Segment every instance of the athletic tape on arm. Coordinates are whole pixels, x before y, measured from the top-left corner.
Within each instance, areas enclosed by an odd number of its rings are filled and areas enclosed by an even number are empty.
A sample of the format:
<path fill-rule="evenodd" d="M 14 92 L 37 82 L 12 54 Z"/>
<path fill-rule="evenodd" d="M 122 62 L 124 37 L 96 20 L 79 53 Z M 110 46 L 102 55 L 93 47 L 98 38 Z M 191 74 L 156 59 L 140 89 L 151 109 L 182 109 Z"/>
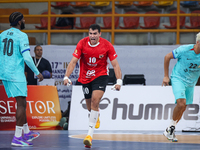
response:
<path fill-rule="evenodd" d="M 68 86 L 72 85 L 71 84 L 71 81 L 66 75 L 63 79 L 63 81 L 67 79 L 68 79 L 67 87 Z"/>
<path fill-rule="evenodd" d="M 122 79 L 117 79 L 117 81 L 115 85 L 110 89 L 115 91 L 116 90 L 115 86 L 118 85 L 122 86 Z"/>

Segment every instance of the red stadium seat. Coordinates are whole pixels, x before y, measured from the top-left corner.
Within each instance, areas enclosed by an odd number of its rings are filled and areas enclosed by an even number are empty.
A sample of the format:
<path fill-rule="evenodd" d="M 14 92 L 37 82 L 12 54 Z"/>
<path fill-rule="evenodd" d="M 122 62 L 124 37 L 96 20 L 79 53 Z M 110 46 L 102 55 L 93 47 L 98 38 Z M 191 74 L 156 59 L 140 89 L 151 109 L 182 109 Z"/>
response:
<path fill-rule="evenodd" d="M 103 19 L 104 27 L 100 27 L 103 29 L 111 29 L 112 23 L 112 18 L 110 17 L 103 17 Z M 119 24 L 119 17 L 115 17 L 115 28 L 117 28 Z M 113 12 L 108 12 L 105 14 L 110 14 Z M 115 14 L 117 14 L 116 12 Z"/>
<path fill-rule="evenodd" d="M 169 29 L 176 29 L 177 27 L 177 17 L 175 16 L 173 17 L 169 17 L 170 21 L 170 26 L 166 25 L 162 25 L 166 28 Z M 185 22 L 185 15 L 184 17 L 180 17 L 180 28 L 182 28 L 184 26 Z M 177 14 L 177 10 L 174 10 L 169 13 L 171 14 Z M 181 10 L 180 9 L 180 13 L 184 14 L 185 12 Z"/>
<path fill-rule="evenodd" d="M 198 16 L 199 13 L 200 15 L 200 10 L 195 10 L 191 12 L 193 14 L 194 13 L 198 15 L 196 16 L 191 16 L 190 18 L 190 22 L 191 26 L 189 26 L 185 25 L 186 28 L 189 29 L 196 29 L 200 28 L 200 16 Z"/>
<path fill-rule="evenodd" d="M 144 17 L 144 25 L 146 26 L 140 26 L 140 28 L 147 29 L 158 28 L 160 24 L 160 17 L 158 16 L 159 17 L 154 16 L 156 17 L 153 16 L 153 17 L 146 16 L 148 17 Z M 148 12 L 144 13 L 146 14 L 159 14 L 159 12 L 155 11 L 150 11 Z"/>
<path fill-rule="evenodd" d="M 124 29 L 130 29 L 137 28 L 139 24 L 139 17 L 129 16 L 131 17 L 123 17 L 123 19 L 124 27 L 120 26 L 119 27 L 119 28 Z M 129 11 L 129 12 L 124 13 L 126 14 L 139 14 L 137 12 L 133 11 Z"/>
<path fill-rule="evenodd" d="M 96 22 L 96 17 L 80 17 L 80 23 L 81 27 L 75 26 L 75 28 L 80 29 L 88 29 L 90 25 L 97 23 Z M 92 12 L 85 12 L 82 14 L 95 14 Z"/>
<path fill-rule="evenodd" d="M 48 17 L 41 17 L 40 20 L 41 26 L 39 27 L 40 26 L 35 26 L 35 28 L 40 29 L 47 29 L 48 25 Z M 54 27 L 56 23 L 56 17 L 51 17 L 51 28 L 55 28 Z M 49 13 L 47 12 L 43 12 L 42 15 L 47 14 Z M 51 14 L 56 14 L 53 12 L 51 12 Z"/>
<path fill-rule="evenodd" d="M 138 7 L 143 7 L 150 6 L 154 3 L 150 1 L 139 1 L 137 4 L 135 3 L 132 4 Z"/>
<path fill-rule="evenodd" d="M 70 2 L 56 2 L 56 5 L 52 5 L 51 3 L 51 7 L 57 8 L 66 7 L 70 5 Z"/>
<path fill-rule="evenodd" d="M 121 2 L 115 3 L 115 6 L 123 7 L 124 6 L 129 6 L 133 5 L 133 2 L 123 1 L 119 1 Z"/>

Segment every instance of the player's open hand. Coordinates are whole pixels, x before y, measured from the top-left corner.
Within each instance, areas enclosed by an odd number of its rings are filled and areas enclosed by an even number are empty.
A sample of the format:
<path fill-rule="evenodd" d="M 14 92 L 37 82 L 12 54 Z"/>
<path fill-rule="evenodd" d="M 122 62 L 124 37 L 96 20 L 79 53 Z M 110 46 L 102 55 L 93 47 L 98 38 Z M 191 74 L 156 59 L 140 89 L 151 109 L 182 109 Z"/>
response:
<path fill-rule="evenodd" d="M 37 74 L 37 76 L 39 80 L 37 81 L 41 82 L 43 80 L 43 76 L 40 72 L 38 76 Z"/>
<path fill-rule="evenodd" d="M 170 81 L 169 77 L 167 76 L 166 75 L 163 79 L 162 86 L 168 86 Z"/>

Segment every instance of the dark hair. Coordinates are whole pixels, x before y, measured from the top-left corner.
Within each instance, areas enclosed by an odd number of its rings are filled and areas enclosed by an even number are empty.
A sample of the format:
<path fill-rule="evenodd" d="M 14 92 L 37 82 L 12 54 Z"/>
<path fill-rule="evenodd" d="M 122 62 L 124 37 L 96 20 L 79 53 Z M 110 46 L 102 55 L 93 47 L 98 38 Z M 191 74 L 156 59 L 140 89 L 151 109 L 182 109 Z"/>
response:
<path fill-rule="evenodd" d="M 97 24 L 91 24 L 93 25 L 89 25 L 91 26 L 88 28 L 93 30 L 97 29 L 100 34 L 101 30 L 101 29 L 99 25 Z"/>
<path fill-rule="evenodd" d="M 19 12 L 13 12 L 9 17 L 10 26 L 17 26 L 19 20 L 20 22 L 23 17 L 23 14 Z"/>
<path fill-rule="evenodd" d="M 35 51 L 37 47 L 41 47 L 41 45 L 37 45 L 34 47 L 34 51 Z"/>

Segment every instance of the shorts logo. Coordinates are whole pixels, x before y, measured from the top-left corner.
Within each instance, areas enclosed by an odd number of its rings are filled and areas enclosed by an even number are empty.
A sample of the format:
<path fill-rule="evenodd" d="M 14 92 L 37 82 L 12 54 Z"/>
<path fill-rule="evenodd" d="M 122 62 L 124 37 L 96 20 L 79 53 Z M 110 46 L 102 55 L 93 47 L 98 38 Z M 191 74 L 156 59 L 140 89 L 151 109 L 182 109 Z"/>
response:
<path fill-rule="evenodd" d="M 85 94 L 89 94 L 89 90 L 86 86 L 86 88 L 83 88 L 83 93 Z"/>

